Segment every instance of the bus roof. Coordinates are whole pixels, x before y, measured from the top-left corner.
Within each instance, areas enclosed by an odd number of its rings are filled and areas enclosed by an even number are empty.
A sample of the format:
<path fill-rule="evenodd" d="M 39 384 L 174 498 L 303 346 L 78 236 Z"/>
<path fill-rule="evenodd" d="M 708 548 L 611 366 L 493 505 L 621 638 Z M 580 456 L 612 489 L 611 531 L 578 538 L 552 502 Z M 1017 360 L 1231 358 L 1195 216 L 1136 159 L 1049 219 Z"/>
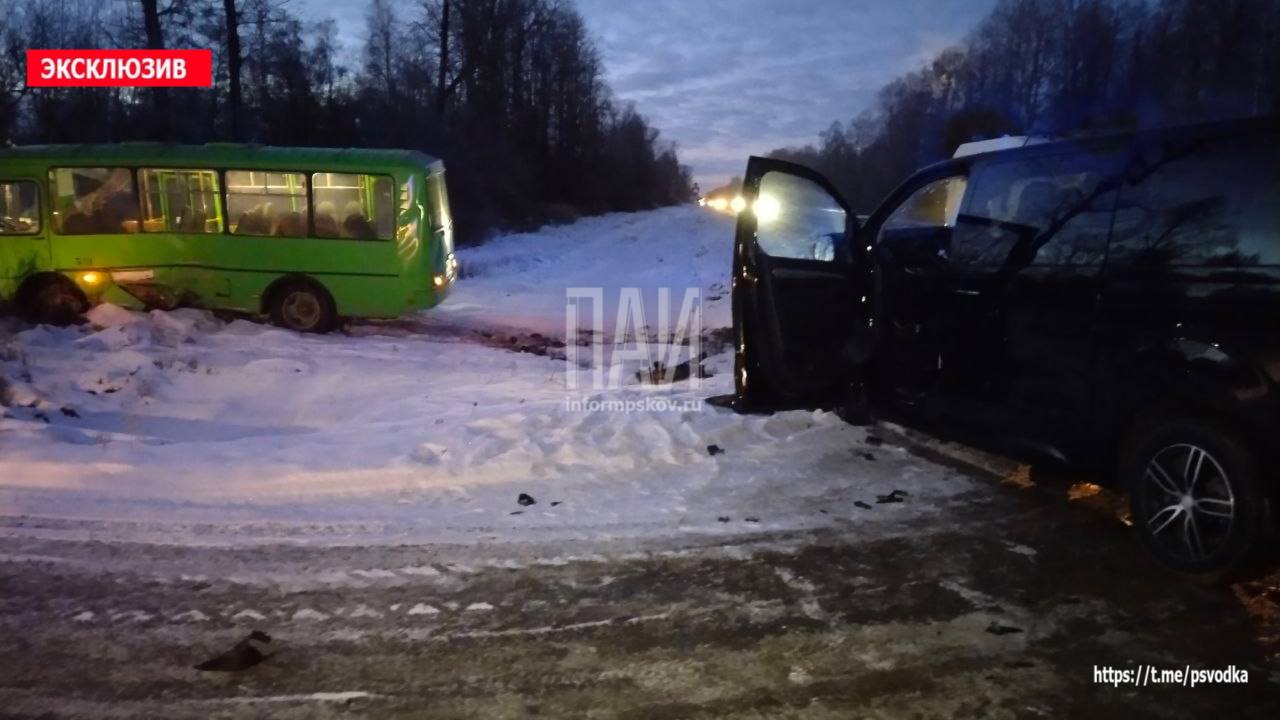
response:
<path fill-rule="evenodd" d="M 126 142 L 114 144 L 59 144 L 0 147 L 0 161 L 43 162 L 52 166 L 61 165 L 89 166 L 94 164 L 136 166 L 184 167 L 199 168 L 208 166 L 253 169 L 326 171 L 367 171 L 373 169 L 417 170 L 427 168 L 434 172 L 444 167 L 439 159 L 418 151 L 391 149 L 285 147 L 230 143 L 211 143 L 203 145 L 188 145 L 153 142 Z"/>

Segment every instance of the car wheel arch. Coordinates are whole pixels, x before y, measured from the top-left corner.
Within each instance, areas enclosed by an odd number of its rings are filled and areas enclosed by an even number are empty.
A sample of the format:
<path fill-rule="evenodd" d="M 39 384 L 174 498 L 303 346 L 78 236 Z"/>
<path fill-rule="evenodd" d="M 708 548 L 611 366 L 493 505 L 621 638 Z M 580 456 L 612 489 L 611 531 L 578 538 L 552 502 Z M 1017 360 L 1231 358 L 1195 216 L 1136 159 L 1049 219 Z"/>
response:
<path fill-rule="evenodd" d="M 1153 401 L 1134 409 L 1120 426 L 1118 441 L 1114 447 L 1113 464 L 1119 484 L 1123 487 L 1125 465 L 1136 451 L 1136 446 L 1146 432 L 1162 424 L 1182 419 L 1216 427 L 1236 438 L 1263 464 L 1272 464 L 1280 459 L 1280 449 L 1271 449 L 1265 437 L 1242 420 L 1209 402 L 1185 397 Z M 1280 477 L 1272 477 L 1270 482 L 1263 482 L 1263 491 L 1273 503 L 1280 499 Z"/>

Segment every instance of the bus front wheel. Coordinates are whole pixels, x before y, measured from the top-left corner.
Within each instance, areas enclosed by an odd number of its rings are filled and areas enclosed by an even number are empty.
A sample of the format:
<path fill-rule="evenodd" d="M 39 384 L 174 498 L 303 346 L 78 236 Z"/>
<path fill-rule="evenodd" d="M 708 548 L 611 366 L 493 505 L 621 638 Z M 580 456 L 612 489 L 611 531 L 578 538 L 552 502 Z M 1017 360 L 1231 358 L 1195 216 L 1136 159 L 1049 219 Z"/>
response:
<path fill-rule="evenodd" d="M 22 319 L 32 324 L 47 324 L 61 326 L 73 324 L 89 307 L 88 301 L 76 286 L 64 277 L 58 276 L 50 276 L 31 280 L 19 292 L 16 299 L 18 312 Z"/>
<path fill-rule="evenodd" d="M 282 327 L 299 332 L 310 333 L 326 333 L 336 325 L 336 314 L 335 305 L 328 292 L 314 283 L 297 280 L 287 282 L 273 292 L 269 310 L 273 322 Z"/>

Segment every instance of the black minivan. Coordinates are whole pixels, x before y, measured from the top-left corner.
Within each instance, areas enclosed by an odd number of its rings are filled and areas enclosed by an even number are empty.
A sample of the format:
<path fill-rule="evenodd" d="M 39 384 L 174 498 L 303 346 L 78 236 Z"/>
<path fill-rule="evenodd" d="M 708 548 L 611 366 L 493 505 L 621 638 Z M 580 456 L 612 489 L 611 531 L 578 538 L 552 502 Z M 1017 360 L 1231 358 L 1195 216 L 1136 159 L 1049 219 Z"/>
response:
<path fill-rule="evenodd" d="M 1212 580 L 1237 566 L 1272 532 L 1280 436 L 1280 118 L 1266 118 L 1048 143 L 954 159 L 920 170 L 868 217 L 856 216 L 829 181 L 810 169 L 774 159 L 751 157 L 742 193 L 749 209 L 739 214 L 734 257 L 732 302 L 736 341 L 736 404 L 742 408 L 815 407 L 867 402 L 871 409 L 938 431 L 1091 468 L 1130 490 L 1133 522 L 1145 544 L 1164 565 L 1189 575 Z"/>

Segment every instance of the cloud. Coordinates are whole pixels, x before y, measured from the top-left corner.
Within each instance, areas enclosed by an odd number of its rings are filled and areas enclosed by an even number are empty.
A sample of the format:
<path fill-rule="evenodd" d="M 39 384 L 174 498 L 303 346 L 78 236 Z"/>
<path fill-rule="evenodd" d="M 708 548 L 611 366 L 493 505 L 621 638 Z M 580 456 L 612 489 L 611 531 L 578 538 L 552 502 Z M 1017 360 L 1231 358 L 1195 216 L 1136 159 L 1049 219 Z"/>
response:
<path fill-rule="evenodd" d="M 626 3 L 615 0 L 578 0 L 577 4 L 600 47 L 608 79 L 619 100 L 633 102 L 664 135 L 679 145 L 682 160 L 691 165 L 702 186 L 716 185 L 744 168 L 746 157 L 783 146 L 810 143 L 834 120 L 847 121 L 872 104 L 880 87 L 893 78 L 919 66 L 940 49 L 957 42 L 990 10 L 994 0 L 896 0 L 892 2 L 861 0 L 648 0 Z"/>
<path fill-rule="evenodd" d="M 677 142 L 681 157 L 705 188 L 741 172 L 748 156 L 784 146 L 810 143 L 834 121 L 848 121 L 873 103 L 879 88 L 898 75 L 921 66 L 938 51 L 961 40 L 993 6 L 995 0 L 576 0 L 577 6 L 600 49 L 607 77 L 619 102 L 633 102 L 667 140 Z M 313 17 L 336 17 L 346 56 L 356 58 L 365 34 L 363 5 L 324 0 L 293 0 L 293 8 Z M 421 11 L 418 0 L 393 0 L 397 12 L 406 19 Z"/>

